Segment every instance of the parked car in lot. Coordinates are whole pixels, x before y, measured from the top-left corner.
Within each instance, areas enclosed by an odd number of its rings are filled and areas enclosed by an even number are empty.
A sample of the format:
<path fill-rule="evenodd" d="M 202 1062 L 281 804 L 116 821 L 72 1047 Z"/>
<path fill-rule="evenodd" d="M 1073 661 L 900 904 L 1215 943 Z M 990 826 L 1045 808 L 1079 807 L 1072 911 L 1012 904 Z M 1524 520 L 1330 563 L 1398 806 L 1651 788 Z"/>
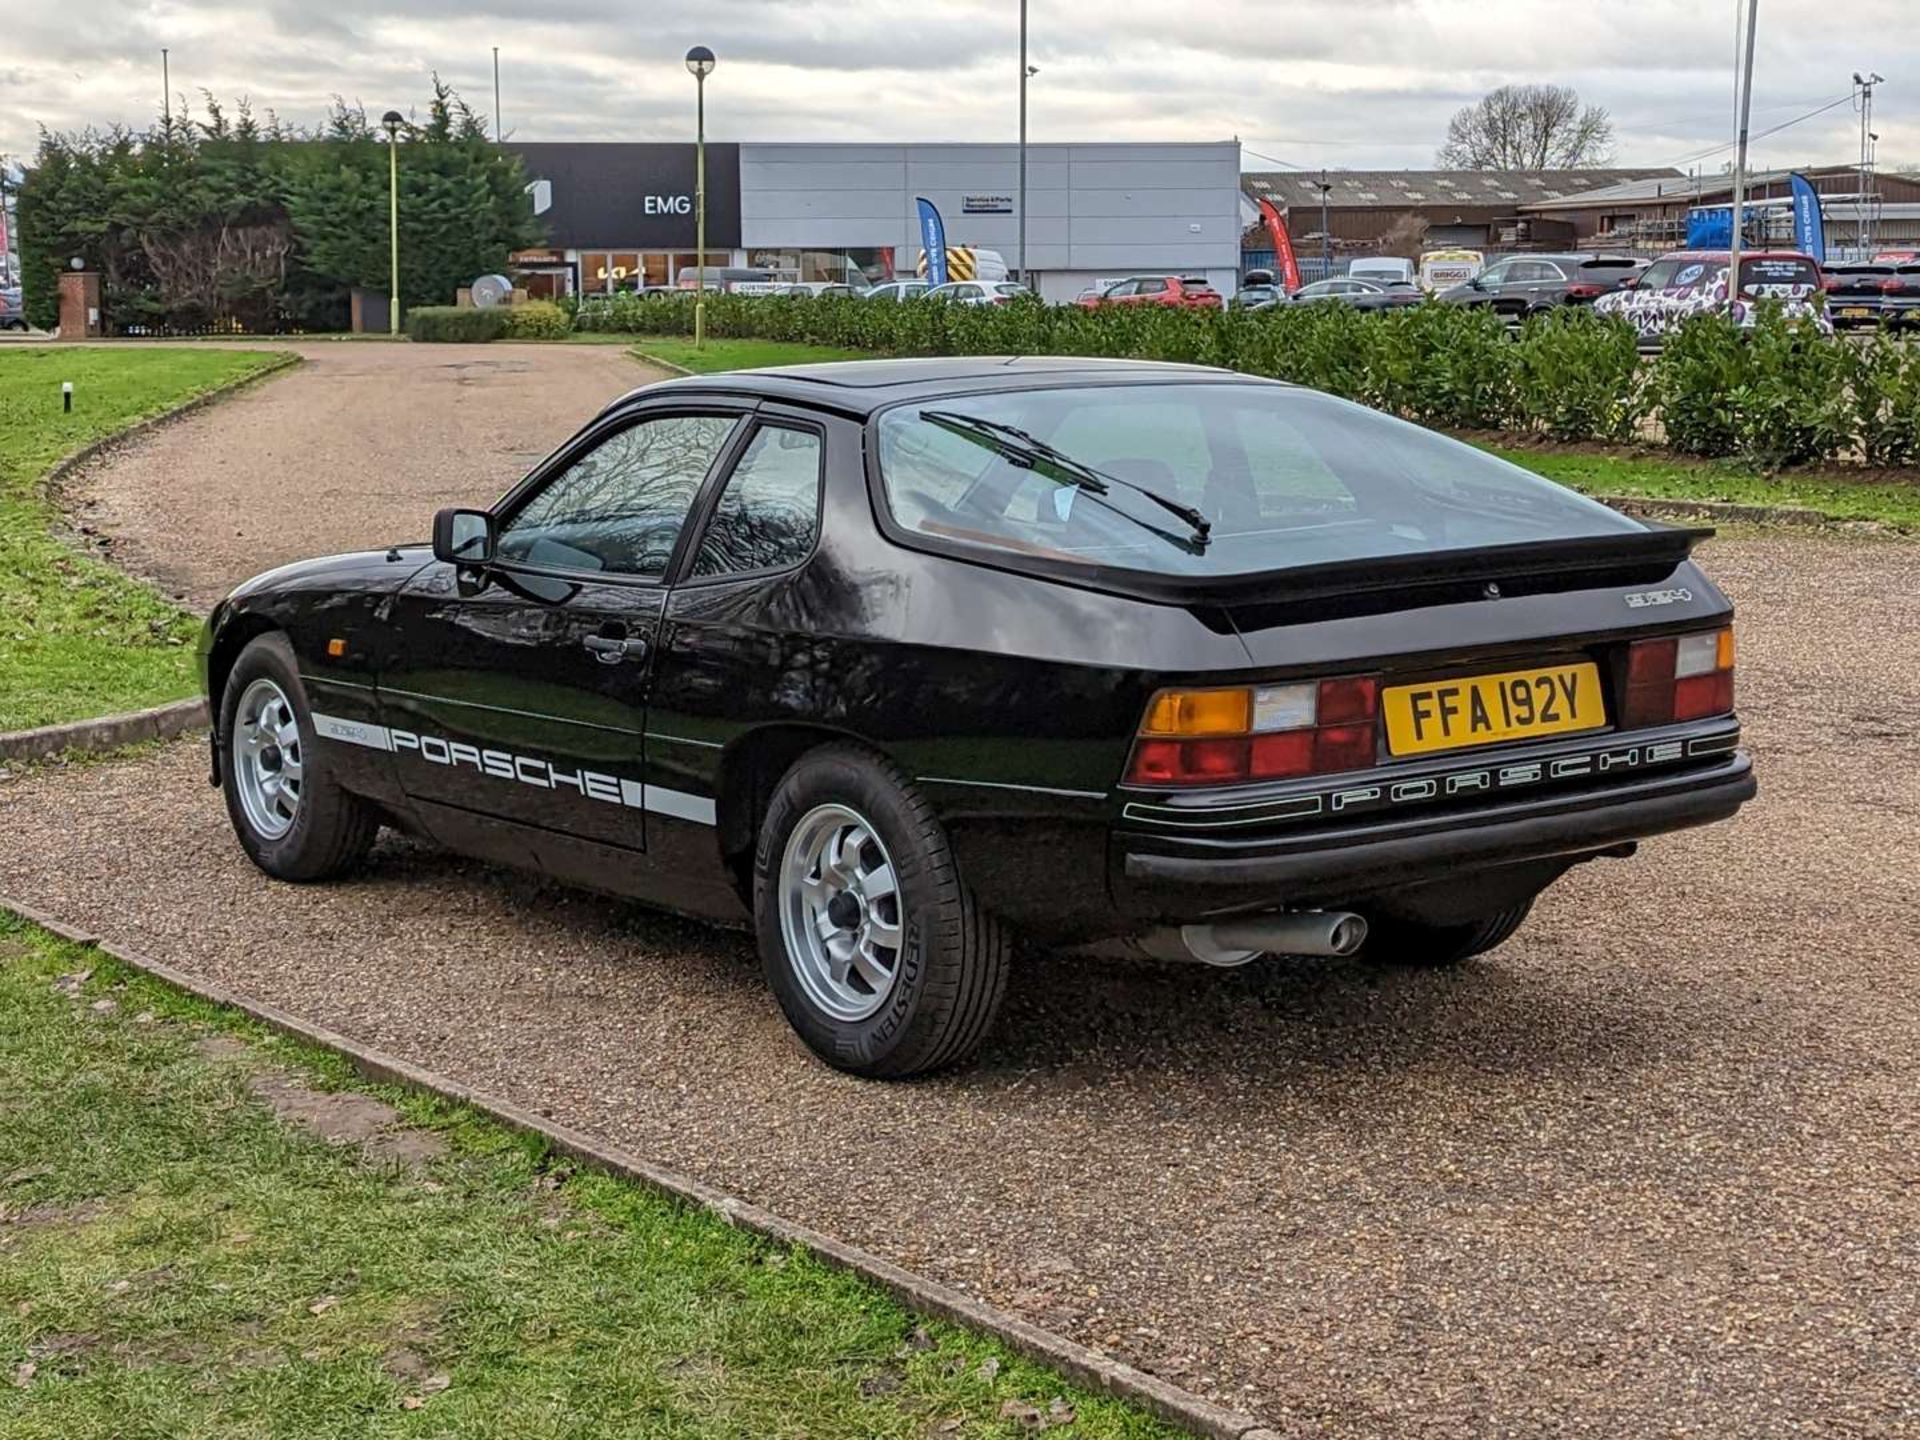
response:
<path fill-rule="evenodd" d="M 844 282 L 783 282 L 775 287 L 773 293 L 787 297 L 840 298 L 851 298 L 865 294 L 864 290 Z"/>
<path fill-rule="evenodd" d="M 1398 257 L 1365 256 L 1352 259 L 1348 264 L 1347 277 L 1385 285 L 1396 284 L 1414 285 L 1417 280 L 1416 264 L 1412 259 Z"/>
<path fill-rule="evenodd" d="M 927 290 L 926 299 L 971 305 L 1003 305 L 1031 293 L 1024 284 L 1008 281 L 954 281 Z"/>
<path fill-rule="evenodd" d="M 1270 283 L 1260 284 L 1247 284 L 1243 283 L 1228 302 L 1229 308 L 1253 310 L 1270 308 L 1286 300 L 1286 293 L 1278 286 Z"/>
<path fill-rule="evenodd" d="M 1363 310 L 1384 310 L 1416 305 L 1426 297 L 1412 282 L 1381 283 L 1342 277 L 1336 277 L 1303 286 L 1286 299 L 1288 304 L 1339 303 Z"/>
<path fill-rule="evenodd" d="M 1638 839 L 1730 816 L 1755 790 L 1734 710 L 1732 607 L 1688 555 L 1701 532 L 1639 522 L 1470 446 L 1311 390 L 1198 367 L 1062 357 L 870 361 L 685 377 L 619 398 L 490 507 L 441 510 L 431 542 L 286 565 L 239 585 L 209 615 L 197 654 L 214 725 L 211 764 L 242 851 L 279 880 L 322 881 L 358 866 L 385 825 L 463 852 L 754 930 L 769 984 L 798 1034 L 827 1063 L 868 1076 L 904 1076 L 961 1060 L 987 1033 L 1010 979 L 1014 934 L 1060 949 L 1238 965 L 1275 953 L 1447 965 L 1502 943 L 1541 891 L 1580 862 L 1629 855 Z"/>
<path fill-rule="evenodd" d="M 29 328 L 24 314 L 23 292 L 20 286 L 0 287 L 0 330 L 25 330 Z"/>
<path fill-rule="evenodd" d="M 875 284 L 865 292 L 865 298 L 894 301 L 923 298 L 929 290 L 928 282 L 923 279 L 896 279 Z"/>
<path fill-rule="evenodd" d="M 1121 280 L 1091 298 L 1084 294 L 1075 302 L 1089 309 L 1109 305 L 1160 305 L 1195 308 L 1222 308 L 1222 296 L 1203 277 L 1157 276 L 1136 276 Z"/>
<path fill-rule="evenodd" d="M 1596 312 L 1621 315 L 1634 325 L 1643 348 L 1658 348 L 1667 334 L 1692 315 L 1727 309 L 1730 253 L 1723 251 L 1680 251 L 1659 257 L 1628 283 L 1593 302 Z M 1740 291 L 1732 310 L 1736 325 L 1751 326 L 1757 317 L 1757 302 L 1765 298 L 1778 302 L 1788 316 L 1805 318 L 1829 334 L 1833 329 L 1821 303 L 1823 279 L 1819 265 L 1808 255 L 1788 250 L 1742 254 Z"/>
<path fill-rule="evenodd" d="M 1494 262 L 1476 276 L 1440 292 L 1443 303 L 1492 309 L 1515 324 L 1531 315 L 1568 305 L 1588 304 L 1613 291 L 1646 268 L 1647 262 L 1633 257 L 1586 252 L 1578 253 L 1509 256 Z"/>
<path fill-rule="evenodd" d="M 1838 262 L 1825 266 L 1826 313 L 1836 329 L 1869 327 L 1883 323 L 1905 325 L 1920 320 L 1920 262 L 1886 259 L 1863 262 Z"/>

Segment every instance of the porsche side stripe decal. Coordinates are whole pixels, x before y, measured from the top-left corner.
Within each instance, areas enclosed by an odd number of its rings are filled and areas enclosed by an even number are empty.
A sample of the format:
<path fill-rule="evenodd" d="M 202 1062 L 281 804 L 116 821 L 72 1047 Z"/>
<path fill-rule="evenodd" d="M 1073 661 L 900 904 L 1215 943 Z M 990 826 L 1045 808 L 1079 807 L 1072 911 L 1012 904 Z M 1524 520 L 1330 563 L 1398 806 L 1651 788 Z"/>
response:
<path fill-rule="evenodd" d="M 710 798 L 588 770 L 568 771 L 540 758 L 495 751 L 371 723 L 316 713 L 311 716 L 317 736 L 390 753 L 411 752 L 432 763 L 445 765 L 472 764 L 482 775 L 545 789 L 576 791 L 582 798 L 611 803 L 709 826 L 717 824 L 716 802 Z"/>

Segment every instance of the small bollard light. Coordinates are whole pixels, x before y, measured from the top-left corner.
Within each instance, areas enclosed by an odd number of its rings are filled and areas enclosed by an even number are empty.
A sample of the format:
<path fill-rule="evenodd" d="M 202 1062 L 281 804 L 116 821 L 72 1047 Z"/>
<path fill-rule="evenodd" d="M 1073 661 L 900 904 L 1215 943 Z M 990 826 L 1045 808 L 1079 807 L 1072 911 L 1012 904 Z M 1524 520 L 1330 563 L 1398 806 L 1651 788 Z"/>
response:
<path fill-rule="evenodd" d="M 73 385 L 71 381 L 62 382 L 63 413 L 71 413 L 73 406 Z"/>

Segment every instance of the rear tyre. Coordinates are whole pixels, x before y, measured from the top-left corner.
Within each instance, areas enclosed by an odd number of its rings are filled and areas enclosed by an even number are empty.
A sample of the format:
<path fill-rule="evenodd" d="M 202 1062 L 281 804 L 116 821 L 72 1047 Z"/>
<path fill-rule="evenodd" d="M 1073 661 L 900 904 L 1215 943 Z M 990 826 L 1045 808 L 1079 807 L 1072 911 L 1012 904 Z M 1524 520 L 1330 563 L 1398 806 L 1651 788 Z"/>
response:
<path fill-rule="evenodd" d="M 283 634 L 272 632 L 252 639 L 236 660 L 223 691 L 219 725 L 222 789 L 231 821 L 242 848 L 259 868 L 278 879 L 306 882 L 333 878 L 356 868 L 369 850 L 380 826 L 377 815 L 365 801 L 341 788 L 331 776 L 328 755 L 316 745 L 311 713 L 290 645 Z"/>
<path fill-rule="evenodd" d="M 1498 947 L 1514 934 L 1529 914 L 1533 901 L 1531 897 L 1518 904 L 1466 923 L 1442 925 L 1385 917 L 1371 924 L 1361 957 L 1374 963 L 1404 968 L 1446 968 Z"/>
<path fill-rule="evenodd" d="M 836 745 L 805 754 L 778 783 L 762 822 L 754 858 L 754 907 L 765 976 L 791 1025 L 813 1052 L 835 1068 L 871 1078 L 903 1078 L 955 1064 L 970 1055 L 989 1031 L 1004 996 L 1011 945 L 1006 929 L 966 889 L 944 833 L 927 802 L 893 766 L 859 748 Z"/>

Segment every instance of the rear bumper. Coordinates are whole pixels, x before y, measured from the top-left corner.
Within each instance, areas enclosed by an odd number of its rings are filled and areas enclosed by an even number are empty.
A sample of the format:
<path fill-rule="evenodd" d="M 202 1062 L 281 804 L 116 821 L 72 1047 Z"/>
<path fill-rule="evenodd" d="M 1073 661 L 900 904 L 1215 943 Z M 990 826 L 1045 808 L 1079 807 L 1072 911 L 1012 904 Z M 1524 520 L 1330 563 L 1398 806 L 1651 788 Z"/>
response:
<path fill-rule="evenodd" d="M 1493 806 L 1405 820 L 1394 819 L 1291 837 L 1235 841 L 1120 832 L 1116 837 L 1126 908 L 1138 914 L 1198 916 L 1244 905 L 1358 901 L 1366 896 L 1526 862 L 1589 855 L 1648 837 L 1728 818 L 1757 792 L 1750 760 L 1745 751 L 1732 751 L 1710 766 L 1641 777 L 1595 790 L 1519 799 Z"/>

